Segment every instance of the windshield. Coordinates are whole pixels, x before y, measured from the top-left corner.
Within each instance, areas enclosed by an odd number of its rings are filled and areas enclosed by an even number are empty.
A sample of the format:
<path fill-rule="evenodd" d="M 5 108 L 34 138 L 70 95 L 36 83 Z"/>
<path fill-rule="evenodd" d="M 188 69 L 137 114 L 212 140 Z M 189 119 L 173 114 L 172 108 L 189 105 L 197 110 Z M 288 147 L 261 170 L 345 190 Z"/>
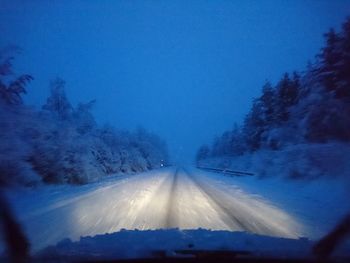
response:
<path fill-rule="evenodd" d="M 19 259 L 26 257 L 58 258 L 81 257 L 85 259 L 127 259 L 161 257 L 197 257 L 208 256 L 306 258 L 317 256 L 349 257 L 350 111 L 350 2 L 345 0 L 331 1 L 99 1 L 38 1 L 2 0 L 0 4 L 0 176 L 0 258 Z"/>

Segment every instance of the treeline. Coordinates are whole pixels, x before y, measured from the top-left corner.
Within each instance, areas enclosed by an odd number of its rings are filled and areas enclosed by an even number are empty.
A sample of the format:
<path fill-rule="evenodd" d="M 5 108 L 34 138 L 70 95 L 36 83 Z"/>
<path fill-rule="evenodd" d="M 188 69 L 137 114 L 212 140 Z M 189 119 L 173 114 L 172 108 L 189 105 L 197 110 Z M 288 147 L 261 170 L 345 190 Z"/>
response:
<path fill-rule="evenodd" d="M 104 176 L 119 173 L 139 172 L 163 166 L 168 162 L 167 145 L 157 136 L 141 128 L 134 132 L 120 131 L 111 126 L 98 127 L 91 111 L 95 102 L 81 103 L 74 108 L 64 92 L 65 82 L 59 78 L 50 83 L 51 93 L 40 110 L 24 104 L 21 96 L 26 93 L 26 86 L 33 78 L 29 75 L 22 75 L 15 78 L 12 69 L 12 58 L 10 54 L 15 50 L 5 50 L 1 53 L 0 76 L 0 185 L 17 184 L 31 184 L 39 182 L 81 184 L 98 180 Z"/>
<path fill-rule="evenodd" d="M 237 156 L 257 151 L 261 149 L 267 149 L 278 150 L 289 144 L 310 143 L 325 143 L 331 141 L 350 141 L 350 18 L 348 18 L 342 26 L 341 31 L 337 33 L 333 28 L 325 34 L 325 45 L 316 57 L 314 62 L 309 64 L 304 72 L 300 73 L 295 72 L 291 74 L 285 73 L 278 83 L 274 85 L 267 81 L 263 86 L 261 96 L 254 100 L 250 110 L 241 125 L 234 125 L 233 129 L 225 132 L 219 137 L 215 139 L 211 146 L 203 145 L 198 151 L 196 157 L 197 161 L 212 157 L 225 156 Z"/>

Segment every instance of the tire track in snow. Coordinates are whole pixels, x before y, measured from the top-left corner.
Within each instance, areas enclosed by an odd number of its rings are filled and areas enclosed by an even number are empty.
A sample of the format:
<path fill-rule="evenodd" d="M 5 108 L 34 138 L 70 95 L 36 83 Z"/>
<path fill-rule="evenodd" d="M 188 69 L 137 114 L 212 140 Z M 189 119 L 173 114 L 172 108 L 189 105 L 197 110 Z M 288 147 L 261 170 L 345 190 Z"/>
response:
<path fill-rule="evenodd" d="M 222 200 L 218 199 L 216 194 L 211 191 L 206 187 L 204 187 L 202 183 L 199 182 L 199 180 L 190 175 L 189 172 L 184 169 L 183 170 L 184 172 L 187 176 L 198 188 L 207 198 L 211 205 L 215 208 L 222 219 L 232 230 L 237 230 L 237 225 L 242 230 L 249 231 L 249 227 L 235 216 L 230 209 L 223 204 Z"/>
<path fill-rule="evenodd" d="M 178 214 L 176 200 L 177 202 L 177 194 L 178 180 L 178 176 L 179 168 L 177 168 L 173 176 L 173 178 L 169 196 L 168 205 L 167 217 L 165 223 L 165 227 L 168 228 L 173 228 L 178 227 L 178 219 L 177 221 Z"/>
<path fill-rule="evenodd" d="M 300 236 L 300 225 L 291 217 L 288 214 L 274 206 L 270 205 L 261 199 L 257 199 L 241 192 L 233 192 L 223 189 L 209 178 L 205 176 L 202 181 L 194 175 L 186 171 L 189 177 L 198 187 L 212 202 L 217 209 L 218 213 L 225 222 L 231 226 L 237 224 L 244 230 L 253 233 L 274 236 L 296 238 Z M 233 228 L 232 230 L 238 230 Z"/>

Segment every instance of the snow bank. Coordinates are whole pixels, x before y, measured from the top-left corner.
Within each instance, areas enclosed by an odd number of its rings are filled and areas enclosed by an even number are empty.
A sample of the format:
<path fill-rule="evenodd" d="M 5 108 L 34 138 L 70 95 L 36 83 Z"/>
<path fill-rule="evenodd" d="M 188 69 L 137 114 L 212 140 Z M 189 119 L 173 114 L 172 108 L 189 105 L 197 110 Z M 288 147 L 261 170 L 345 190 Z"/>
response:
<path fill-rule="evenodd" d="M 235 157 L 223 157 L 211 158 L 199 161 L 198 166 L 217 168 L 227 168 L 235 170 L 239 170 L 252 172 L 261 177 L 271 176 L 275 176 L 291 178 L 306 178 L 311 179 L 324 176 L 333 178 L 338 177 L 350 179 L 350 164 L 349 160 L 350 152 L 350 144 L 340 143 L 329 143 L 325 144 L 305 144 L 291 145 L 277 151 L 271 150 L 260 150 L 253 153 Z"/>

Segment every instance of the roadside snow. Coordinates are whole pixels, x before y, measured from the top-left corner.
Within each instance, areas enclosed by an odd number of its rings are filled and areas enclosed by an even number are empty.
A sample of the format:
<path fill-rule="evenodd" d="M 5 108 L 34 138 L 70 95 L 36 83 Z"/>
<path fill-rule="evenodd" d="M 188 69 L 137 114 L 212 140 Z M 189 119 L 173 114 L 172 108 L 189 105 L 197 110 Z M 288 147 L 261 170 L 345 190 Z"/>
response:
<path fill-rule="evenodd" d="M 330 231 L 346 214 L 350 212 L 350 196 L 346 180 L 337 180 L 330 178 L 320 178 L 313 180 L 296 180 L 277 177 L 268 177 L 260 178 L 256 176 L 235 176 L 218 173 L 208 172 L 194 168 L 191 170 L 206 177 L 208 182 L 212 184 L 217 184 L 228 192 L 233 188 L 238 188 L 251 195 L 255 195 L 258 198 L 263 198 L 275 206 L 281 208 L 298 221 L 303 227 L 303 236 L 312 239 L 318 239 Z"/>
<path fill-rule="evenodd" d="M 209 158 L 199 161 L 199 166 L 203 167 L 220 168 L 224 168 L 251 172 L 260 177 L 279 177 L 297 179 L 312 179 L 324 177 L 340 179 L 344 183 L 346 179 L 349 187 L 350 185 L 350 164 L 349 160 L 350 152 L 350 143 L 334 143 L 316 144 L 303 144 L 291 145 L 279 150 L 270 150 L 262 149 L 253 153 L 247 153 L 241 156 L 236 156 L 232 157 L 226 156 Z"/>

